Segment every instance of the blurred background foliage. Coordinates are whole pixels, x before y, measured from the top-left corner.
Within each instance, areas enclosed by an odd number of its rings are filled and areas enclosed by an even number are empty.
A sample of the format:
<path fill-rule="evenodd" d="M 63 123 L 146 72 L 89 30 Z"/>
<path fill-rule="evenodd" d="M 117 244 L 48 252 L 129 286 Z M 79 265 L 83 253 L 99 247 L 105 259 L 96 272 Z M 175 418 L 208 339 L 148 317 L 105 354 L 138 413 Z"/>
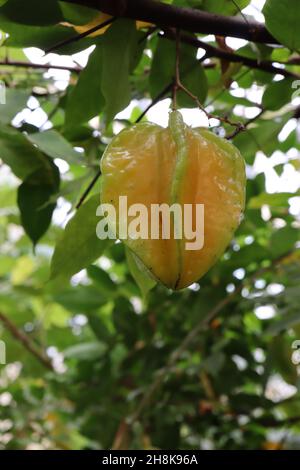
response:
<path fill-rule="evenodd" d="M 283 1 L 286 14 L 279 16 L 272 0 L 266 2 L 248 1 L 179 0 L 171 3 L 225 15 L 262 18 L 274 36 L 280 19 L 279 46 L 261 45 L 239 40 L 224 41 L 213 36 L 193 35 L 221 50 L 255 60 L 257 67 L 221 60 L 213 55 L 203 58 L 203 50 L 182 43 L 180 65 L 184 83 L 214 114 L 246 123 L 247 130 L 232 139 L 246 160 L 248 181 L 246 214 L 227 252 L 200 282 L 175 293 L 146 280 L 122 244 L 99 241 L 95 235 L 101 178 L 97 179 L 101 155 L 114 134 L 136 121 L 150 103 L 160 101 L 146 116 L 152 119 L 168 114 L 170 87 L 174 71 L 174 42 L 161 36 L 160 28 L 137 24 L 133 20 L 117 19 L 104 32 L 67 43 L 86 24 L 99 24 L 99 12 L 81 6 L 55 0 L 37 1 L 2 0 L 0 10 L 1 47 L 0 58 L 1 94 L 6 87 L 6 104 L 0 104 L 0 338 L 5 342 L 7 364 L 0 366 L 0 449 L 152 449 L 279 449 L 300 447 L 300 408 L 297 342 L 300 338 L 299 162 L 299 117 L 300 63 L 298 30 L 291 27 L 293 21 L 300 22 L 300 3 Z M 186 96 L 179 97 L 188 123 L 208 125 L 205 117 Z M 232 132 L 232 127 L 212 119 L 211 124 L 219 135 Z M 78 210 L 74 208 L 93 180 L 94 184 Z M 262 60 L 284 72 L 262 70 Z M 64 41 L 53 53 L 42 53 Z"/>

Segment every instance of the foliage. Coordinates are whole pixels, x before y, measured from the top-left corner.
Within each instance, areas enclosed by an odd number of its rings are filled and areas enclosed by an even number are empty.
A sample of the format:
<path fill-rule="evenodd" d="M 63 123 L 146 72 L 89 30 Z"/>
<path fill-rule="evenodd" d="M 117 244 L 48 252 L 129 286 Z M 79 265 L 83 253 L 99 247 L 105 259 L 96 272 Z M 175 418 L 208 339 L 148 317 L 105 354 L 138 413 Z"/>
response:
<path fill-rule="evenodd" d="M 0 238 L 0 335 L 6 346 L 7 366 L 0 365 L 0 447 L 10 449 L 46 448 L 57 449 L 145 448 L 180 449 L 200 448 L 239 449 L 299 447 L 300 423 L 299 378 L 293 361 L 293 342 L 300 339 L 299 288 L 300 276 L 299 231 L 299 111 L 294 82 L 299 74 L 299 2 L 267 1 L 263 11 L 268 29 L 282 45 L 235 44 L 233 53 L 259 60 L 255 69 L 211 56 L 199 62 L 196 48 L 182 43 L 181 71 L 184 83 L 213 114 L 246 124 L 246 130 L 232 138 L 246 160 L 248 177 L 246 214 L 226 253 L 199 283 L 175 293 L 144 278 L 135 258 L 126 253 L 122 244 L 98 240 L 94 232 L 98 219 L 95 212 L 102 178 L 95 183 L 79 210 L 74 208 L 96 174 L 104 148 L 117 132 L 135 122 L 152 99 L 170 97 L 174 65 L 174 43 L 151 29 L 136 30 L 134 20 L 118 19 L 100 36 L 82 38 L 56 48 L 56 54 L 43 57 L 50 70 L 31 66 L 28 57 L 40 57 L 34 47 L 44 51 L 77 35 L 69 21 L 80 24 L 83 17 L 88 22 L 97 12 L 56 0 L 38 1 L 8 0 L 0 2 L 0 28 L 5 34 L 0 54 L 0 79 L 6 86 L 6 104 L 0 104 Z M 179 0 L 171 3 L 225 15 L 237 15 L 250 1 Z M 279 64 L 292 76 L 284 77 L 260 69 L 261 61 Z M 213 120 L 215 132 L 231 134 L 233 130 L 230 124 Z M 191 34 L 223 50 L 228 47 L 218 39 Z M 91 45 L 95 47 L 82 54 L 89 59 L 82 72 L 74 60 Z M 33 355 L 15 332 L 20 330 L 39 353 Z M 54 365 L 51 371 L 37 356 L 45 353 Z M 182 106 L 195 107 L 189 96 L 179 95 Z M 198 127 L 203 112 L 193 110 L 194 125 Z M 74 71 L 51 69 L 60 56 L 59 64 Z M 130 103 L 130 112 L 118 115 Z M 8 317 L 11 327 L 1 320 Z"/>

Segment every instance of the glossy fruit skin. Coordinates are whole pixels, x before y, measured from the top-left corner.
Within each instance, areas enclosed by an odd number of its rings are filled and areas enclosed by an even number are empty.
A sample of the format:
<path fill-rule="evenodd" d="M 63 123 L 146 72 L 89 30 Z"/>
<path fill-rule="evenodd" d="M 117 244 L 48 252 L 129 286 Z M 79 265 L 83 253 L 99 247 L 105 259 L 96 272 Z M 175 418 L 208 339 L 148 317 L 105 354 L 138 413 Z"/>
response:
<path fill-rule="evenodd" d="M 143 122 L 126 129 L 114 138 L 104 153 L 101 163 L 102 178 L 101 203 L 112 203 L 118 211 L 119 196 L 127 195 L 129 205 L 142 202 L 150 210 L 150 205 L 177 202 L 181 204 L 204 204 L 204 247 L 199 250 L 185 250 L 185 239 L 180 243 L 175 239 L 125 239 L 125 243 L 140 259 L 155 277 L 166 286 L 175 290 L 189 286 L 203 276 L 224 252 L 240 222 L 245 202 L 245 168 L 244 161 L 238 150 L 229 142 L 202 128 L 191 128 L 185 125 L 179 130 L 186 153 L 177 190 L 174 193 L 174 179 L 178 165 L 178 143 L 174 134 L 174 129 L 164 128 L 148 122 Z"/>

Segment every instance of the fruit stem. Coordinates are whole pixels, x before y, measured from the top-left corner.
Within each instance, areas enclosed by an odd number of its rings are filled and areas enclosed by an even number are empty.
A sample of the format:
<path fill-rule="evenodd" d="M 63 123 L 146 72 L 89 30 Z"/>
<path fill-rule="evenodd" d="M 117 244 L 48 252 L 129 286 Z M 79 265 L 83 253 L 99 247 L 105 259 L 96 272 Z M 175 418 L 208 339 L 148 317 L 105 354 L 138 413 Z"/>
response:
<path fill-rule="evenodd" d="M 177 92 L 179 88 L 180 80 L 180 72 L 179 68 L 180 64 L 180 31 L 177 27 L 176 32 L 176 43 L 175 64 L 175 78 L 173 86 L 172 107 L 173 111 L 177 110 Z"/>

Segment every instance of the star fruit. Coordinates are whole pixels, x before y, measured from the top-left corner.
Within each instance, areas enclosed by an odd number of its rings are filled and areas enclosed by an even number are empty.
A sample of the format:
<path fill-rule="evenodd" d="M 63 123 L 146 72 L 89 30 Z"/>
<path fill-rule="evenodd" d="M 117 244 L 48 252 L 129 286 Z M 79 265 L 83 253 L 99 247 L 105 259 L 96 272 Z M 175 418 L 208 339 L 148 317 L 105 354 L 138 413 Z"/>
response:
<path fill-rule="evenodd" d="M 202 244 L 196 249 L 187 249 L 191 243 L 190 237 L 178 229 L 178 220 L 170 211 L 170 238 L 164 238 L 163 234 L 166 228 L 161 217 L 155 222 L 159 225 L 159 238 L 154 239 L 150 236 L 146 239 L 128 234 L 122 240 L 155 278 L 169 288 L 176 290 L 189 286 L 203 276 L 216 262 L 224 252 L 240 223 L 245 203 L 245 166 L 243 158 L 236 147 L 228 141 L 203 128 L 192 128 L 185 125 L 180 111 L 171 111 L 169 119 L 169 124 L 167 128 L 148 122 L 138 123 L 120 132 L 108 146 L 101 160 L 102 183 L 101 204 L 110 203 L 116 211 L 116 219 L 109 218 L 109 226 L 120 239 L 121 226 L 123 232 L 126 217 L 132 221 L 134 217 L 128 217 L 128 213 L 121 213 L 120 196 L 127 196 L 127 206 L 142 204 L 147 210 L 148 215 L 144 225 L 151 226 L 151 207 L 163 204 L 170 206 L 175 203 L 181 207 L 183 215 L 185 205 L 192 207 L 191 212 L 192 223 L 198 235 L 202 231 L 203 239 Z M 202 216 L 202 226 L 196 224 L 196 206 L 205 207 Z M 146 228 L 139 227 L 142 233 Z"/>

